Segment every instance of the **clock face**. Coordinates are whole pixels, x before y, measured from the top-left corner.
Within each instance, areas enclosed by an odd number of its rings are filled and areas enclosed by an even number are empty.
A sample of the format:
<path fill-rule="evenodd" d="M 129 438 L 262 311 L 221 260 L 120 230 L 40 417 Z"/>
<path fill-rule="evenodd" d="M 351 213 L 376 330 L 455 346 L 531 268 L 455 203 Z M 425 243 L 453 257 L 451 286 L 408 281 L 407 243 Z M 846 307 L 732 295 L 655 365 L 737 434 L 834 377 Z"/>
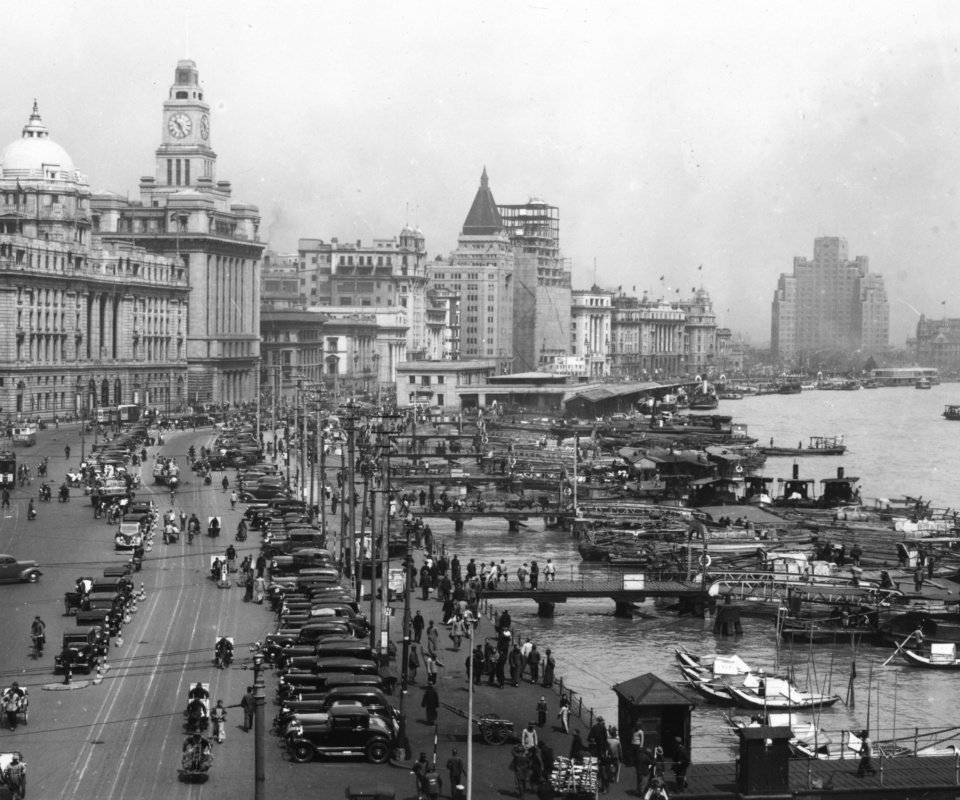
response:
<path fill-rule="evenodd" d="M 200 120 L 200 129 L 201 137 L 205 140 L 207 140 L 209 136 L 209 120 L 207 116 L 203 115 Z"/>
<path fill-rule="evenodd" d="M 171 116 L 168 121 L 168 130 L 173 137 L 178 138 L 183 138 L 190 134 L 192 127 L 192 121 L 188 115 L 181 113 L 176 113 Z"/>

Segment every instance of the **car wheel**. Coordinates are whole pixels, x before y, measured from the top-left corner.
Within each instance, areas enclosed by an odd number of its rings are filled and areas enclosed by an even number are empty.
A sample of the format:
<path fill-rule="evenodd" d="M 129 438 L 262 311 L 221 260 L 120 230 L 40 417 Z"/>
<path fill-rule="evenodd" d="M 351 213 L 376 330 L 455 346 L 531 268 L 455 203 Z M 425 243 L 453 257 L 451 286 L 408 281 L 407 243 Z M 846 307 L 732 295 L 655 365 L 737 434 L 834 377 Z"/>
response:
<path fill-rule="evenodd" d="M 26 580 L 30 583 L 34 583 L 38 582 L 40 575 L 36 572 L 32 572 L 28 574 Z"/>
<path fill-rule="evenodd" d="M 371 763 L 380 764 L 387 762 L 390 756 L 390 748 L 388 742 L 378 739 L 369 743 L 366 748 L 366 757 Z"/>
<path fill-rule="evenodd" d="M 313 747 L 307 742 L 303 741 L 293 742 L 290 748 L 290 752 L 292 760 L 298 763 L 303 763 L 311 760 L 313 756 Z"/>

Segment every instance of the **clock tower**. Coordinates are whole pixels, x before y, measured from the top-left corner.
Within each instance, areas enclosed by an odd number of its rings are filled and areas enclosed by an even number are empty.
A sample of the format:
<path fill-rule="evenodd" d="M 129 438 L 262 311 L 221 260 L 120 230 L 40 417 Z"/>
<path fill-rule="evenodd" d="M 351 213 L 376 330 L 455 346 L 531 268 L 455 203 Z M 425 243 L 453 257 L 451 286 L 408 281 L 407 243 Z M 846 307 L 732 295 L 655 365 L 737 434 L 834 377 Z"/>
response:
<path fill-rule="evenodd" d="M 180 60 L 175 69 L 175 80 L 170 89 L 169 98 L 163 103 L 162 142 L 156 153 L 156 187 L 171 187 L 172 191 L 187 187 L 196 187 L 199 178 L 205 178 L 208 186 L 214 182 L 216 155 L 210 145 L 210 107 L 204 100 L 204 95 L 195 61 L 190 60 Z"/>

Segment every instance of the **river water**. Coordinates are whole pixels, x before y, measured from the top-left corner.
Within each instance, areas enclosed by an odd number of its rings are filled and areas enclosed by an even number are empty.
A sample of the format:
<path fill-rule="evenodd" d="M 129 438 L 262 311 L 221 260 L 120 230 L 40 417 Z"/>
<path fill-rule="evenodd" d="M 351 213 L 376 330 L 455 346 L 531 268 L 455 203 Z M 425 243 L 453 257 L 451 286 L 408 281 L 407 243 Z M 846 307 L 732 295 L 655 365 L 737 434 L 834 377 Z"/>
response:
<path fill-rule="evenodd" d="M 914 726 L 944 728 L 960 724 L 952 701 L 960 674 L 909 668 L 898 658 L 881 667 L 892 651 L 861 643 L 855 654 L 851 645 L 782 646 L 778 649 L 772 620 L 745 617 L 743 636 L 723 638 L 712 634 L 712 621 L 677 617 L 648 601 L 641 609 L 643 614 L 631 620 L 614 618 L 612 600 L 580 600 L 558 605 L 553 619 L 537 618 L 535 604 L 517 599 L 500 604 L 509 606 L 515 627 L 538 644 L 541 651 L 550 646 L 557 661 L 557 675 L 584 696 L 584 702 L 611 722 L 617 718 L 613 684 L 650 672 L 669 682 L 679 682 L 680 674 L 674 663 L 674 646 L 683 646 L 696 653 L 737 653 L 753 666 L 792 668 L 800 687 L 846 695 L 852 663 L 856 661 L 855 708 L 840 704 L 821 713 L 820 725 L 838 741 L 842 729 L 870 727 L 875 738 L 911 735 Z M 748 397 L 739 401 L 722 401 L 717 413 L 732 415 L 735 421 L 747 424 L 751 436 L 790 447 L 815 435 L 843 435 L 849 451 L 843 456 L 801 459 L 800 476 L 818 480 L 835 476 L 840 465 L 848 476 L 858 476 L 865 504 L 875 497 L 921 496 L 935 507 L 960 508 L 960 423 L 948 422 L 940 415 L 946 403 L 960 403 L 960 384 L 944 384 L 923 392 L 910 387 L 852 391 L 806 391 L 798 395 Z M 600 577 L 607 568 L 582 562 L 569 533 L 544 530 L 539 520 L 519 534 L 508 534 L 505 521 L 469 521 L 463 533 L 455 533 L 450 521 L 430 520 L 438 540 L 465 563 L 467 559 L 506 561 L 513 581 L 518 565 L 535 558 L 542 567 L 549 557 L 558 567 L 558 577 Z M 724 710 L 702 705 L 694 712 L 692 745 L 697 761 L 724 760 L 733 752 L 737 741 L 724 719 Z M 790 478 L 792 459 L 768 459 L 762 474 L 775 478 Z"/>

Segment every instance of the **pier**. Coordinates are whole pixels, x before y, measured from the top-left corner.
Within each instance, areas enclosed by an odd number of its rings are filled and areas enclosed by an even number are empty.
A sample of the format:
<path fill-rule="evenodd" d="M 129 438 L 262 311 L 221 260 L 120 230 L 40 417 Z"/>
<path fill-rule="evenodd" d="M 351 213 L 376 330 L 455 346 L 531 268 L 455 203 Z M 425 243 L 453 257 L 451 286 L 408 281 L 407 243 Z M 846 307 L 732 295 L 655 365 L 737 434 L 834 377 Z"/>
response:
<path fill-rule="evenodd" d="M 658 579 L 641 573 L 624 575 L 598 580 L 556 580 L 540 583 L 537 589 L 521 588 L 514 582 L 485 593 L 485 600 L 528 599 L 538 603 L 538 615 L 542 617 L 552 617 L 557 603 L 566 603 L 569 599 L 588 598 L 611 598 L 616 605 L 615 616 L 633 617 L 634 606 L 649 598 L 675 597 L 693 606 L 696 602 L 705 603 L 706 597 L 701 582 L 672 579 Z"/>

